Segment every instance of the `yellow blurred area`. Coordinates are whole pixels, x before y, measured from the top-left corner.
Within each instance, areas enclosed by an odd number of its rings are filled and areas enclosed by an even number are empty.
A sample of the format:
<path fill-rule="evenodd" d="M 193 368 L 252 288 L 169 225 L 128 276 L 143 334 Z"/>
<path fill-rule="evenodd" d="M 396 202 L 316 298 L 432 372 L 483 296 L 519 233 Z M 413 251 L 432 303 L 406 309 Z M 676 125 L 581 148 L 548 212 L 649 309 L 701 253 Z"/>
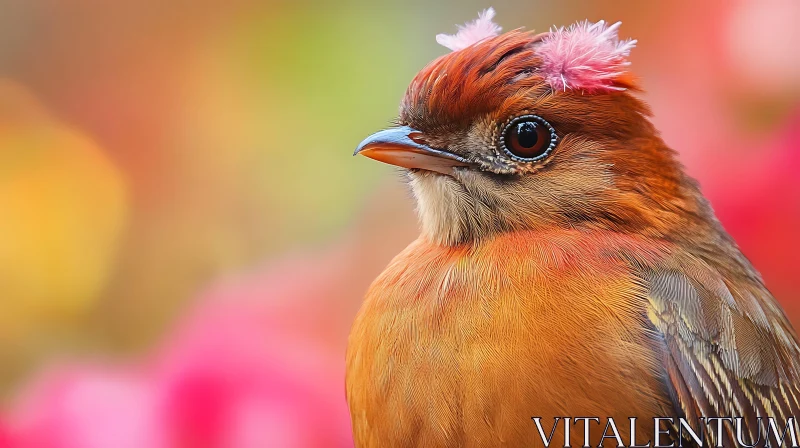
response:
<path fill-rule="evenodd" d="M 95 143 L 49 116 L 32 94 L 20 86 L 6 80 L 0 80 L 0 266 L 0 356 L 5 367 L 27 358 L 51 340 L 56 340 L 64 329 L 73 326 L 95 306 L 111 274 L 127 210 L 124 182 L 119 171 Z M 4 369 L 1 379 L 8 382 L 8 370 Z"/>

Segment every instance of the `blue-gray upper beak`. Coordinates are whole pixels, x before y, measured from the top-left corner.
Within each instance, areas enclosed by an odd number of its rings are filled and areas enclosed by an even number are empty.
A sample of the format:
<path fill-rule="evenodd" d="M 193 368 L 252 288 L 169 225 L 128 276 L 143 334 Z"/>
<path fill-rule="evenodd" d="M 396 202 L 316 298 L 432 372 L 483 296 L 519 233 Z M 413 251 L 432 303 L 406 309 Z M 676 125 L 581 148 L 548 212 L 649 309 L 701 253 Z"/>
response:
<path fill-rule="evenodd" d="M 424 134 L 408 126 L 398 127 L 380 131 L 364 139 L 355 150 L 354 155 L 360 154 L 382 162 L 410 169 L 420 169 L 438 172 L 444 174 L 452 174 L 453 167 L 461 167 L 470 165 L 466 159 L 446 151 L 431 148 L 420 142 Z"/>

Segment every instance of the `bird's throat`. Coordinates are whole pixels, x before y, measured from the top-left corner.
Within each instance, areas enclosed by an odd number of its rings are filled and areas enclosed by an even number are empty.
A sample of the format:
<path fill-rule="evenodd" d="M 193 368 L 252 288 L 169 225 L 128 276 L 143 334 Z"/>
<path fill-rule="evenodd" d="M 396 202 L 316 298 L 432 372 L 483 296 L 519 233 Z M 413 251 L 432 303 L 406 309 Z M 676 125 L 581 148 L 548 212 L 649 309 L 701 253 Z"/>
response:
<path fill-rule="evenodd" d="M 423 234 L 429 241 L 447 246 L 452 246 L 483 238 L 499 230 L 497 215 L 498 210 L 493 210 L 489 205 L 474 197 L 457 178 L 427 171 L 408 172 L 409 182 L 417 204 L 417 211 L 421 224 Z"/>

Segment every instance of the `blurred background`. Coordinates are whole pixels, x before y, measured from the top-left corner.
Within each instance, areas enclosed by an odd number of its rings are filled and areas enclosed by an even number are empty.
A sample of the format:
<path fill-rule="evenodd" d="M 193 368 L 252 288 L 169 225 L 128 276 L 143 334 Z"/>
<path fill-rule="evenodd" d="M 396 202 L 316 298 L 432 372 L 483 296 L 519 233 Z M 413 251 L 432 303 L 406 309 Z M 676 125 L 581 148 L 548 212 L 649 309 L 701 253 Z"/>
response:
<path fill-rule="evenodd" d="M 370 282 L 418 232 L 409 194 L 391 167 L 350 156 L 357 142 L 390 122 L 408 82 L 429 60 L 448 51 L 434 42 L 435 33 L 448 32 L 493 5 L 505 30 L 521 27 L 540 30 L 582 19 L 622 21 L 621 36 L 639 39 L 631 59 L 665 140 L 678 151 L 691 174 L 698 178 L 720 217 L 785 308 L 796 328 L 800 328 L 800 57 L 800 2 L 793 0 L 636 2 L 530 1 L 348 1 L 342 2 L 211 0 L 0 0 L 0 421 L 0 447 L 351 447 L 343 387 L 344 353 L 349 327 Z"/>

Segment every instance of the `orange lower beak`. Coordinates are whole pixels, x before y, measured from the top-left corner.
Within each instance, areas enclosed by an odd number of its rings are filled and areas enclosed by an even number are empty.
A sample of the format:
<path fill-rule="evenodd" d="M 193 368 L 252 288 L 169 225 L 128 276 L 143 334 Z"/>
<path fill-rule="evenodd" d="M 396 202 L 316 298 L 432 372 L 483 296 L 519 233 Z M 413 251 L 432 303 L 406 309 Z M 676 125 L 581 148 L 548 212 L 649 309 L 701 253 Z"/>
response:
<path fill-rule="evenodd" d="M 437 172 L 444 174 L 452 174 L 453 167 L 464 167 L 470 165 L 467 160 L 459 156 L 445 151 L 434 149 L 414 141 L 423 134 L 407 126 L 403 126 L 378 132 L 363 140 L 356 149 L 354 155 L 360 154 L 385 163 L 411 169 L 420 169 Z"/>

